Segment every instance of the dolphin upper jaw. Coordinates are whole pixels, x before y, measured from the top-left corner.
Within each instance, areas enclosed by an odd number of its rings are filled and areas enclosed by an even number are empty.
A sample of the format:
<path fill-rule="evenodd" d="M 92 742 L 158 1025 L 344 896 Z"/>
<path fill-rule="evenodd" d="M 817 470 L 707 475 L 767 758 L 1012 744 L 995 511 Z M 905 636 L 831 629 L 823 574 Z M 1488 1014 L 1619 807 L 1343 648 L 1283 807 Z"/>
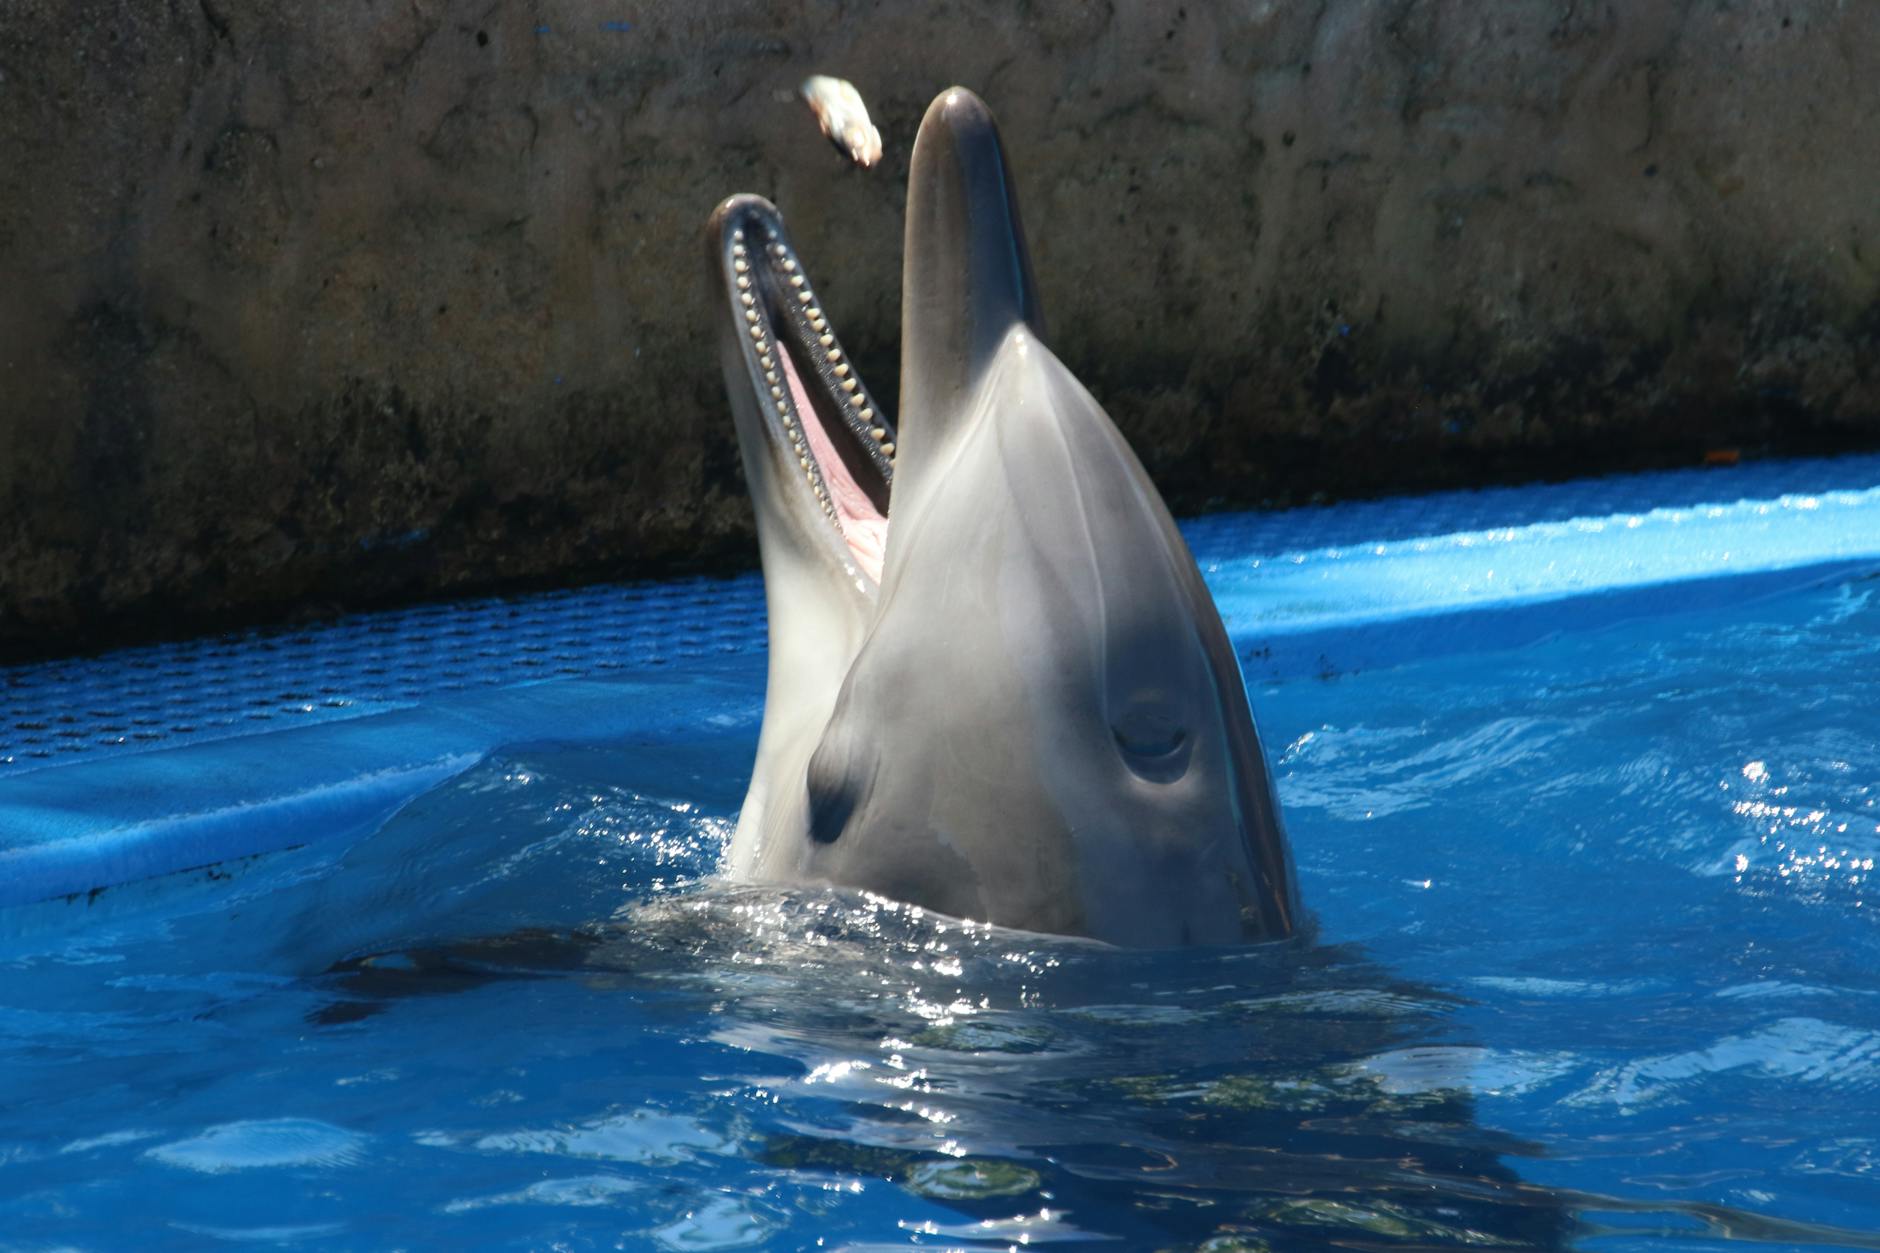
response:
<path fill-rule="evenodd" d="M 755 197 L 733 197 L 714 215 L 708 241 L 727 302 L 722 355 L 757 518 L 771 620 L 770 679 L 754 777 L 725 864 L 734 877 L 857 886 L 961 917 L 1132 944 L 1220 943 L 1292 935 L 1299 925 L 1290 855 L 1234 653 L 1193 560 L 1153 485 L 1107 416 L 1041 340 L 1043 324 L 1013 188 L 990 112 L 968 91 L 952 89 L 930 106 L 911 156 L 903 294 L 901 427 L 897 439 L 873 402 L 874 427 L 849 421 L 863 405 L 815 353 L 834 333 L 789 300 L 808 288 L 773 207 Z M 822 421 L 824 440 L 794 438 L 782 400 Z M 872 566 L 854 538 L 878 514 L 886 546 Z"/>

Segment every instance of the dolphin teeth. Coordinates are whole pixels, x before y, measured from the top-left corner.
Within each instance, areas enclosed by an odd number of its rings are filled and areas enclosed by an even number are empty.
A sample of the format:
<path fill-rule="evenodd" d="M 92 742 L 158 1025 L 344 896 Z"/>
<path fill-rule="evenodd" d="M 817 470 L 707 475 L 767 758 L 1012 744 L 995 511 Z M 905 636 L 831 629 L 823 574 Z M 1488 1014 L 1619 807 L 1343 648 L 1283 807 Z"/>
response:
<path fill-rule="evenodd" d="M 892 442 L 885 442 L 880 445 L 883 453 L 891 457 L 895 454 L 895 444 Z"/>
<path fill-rule="evenodd" d="M 885 428 L 881 427 L 873 427 L 870 432 L 871 436 L 878 442 L 885 442 L 887 435 Z M 870 416 L 870 411 L 864 409 L 864 416 Z"/>
<path fill-rule="evenodd" d="M 779 228 L 762 226 L 761 221 L 747 223 L 753 255 L 747 264 L 741 245 L 727 244 L 721 260 L 735 281 L 733 308 L 744 309 L 756 360 L 745 377 L 760 404 L 760 411 L 789 442 L 776 445 L 784 458 L 795 459 L 819 508 L 849 543 L 852 488 L 871 496 L 878 514 L 877 525 L 886 523 L 886 493 L 893 474 L 891 455 L 867 456 L 866 448 L 883 446 L 888 429 L 835 336 L 804 266 Z M 838 445 L 838 464 L 829 466 L 816 450 L 825 434 Z M 799 381 L 808 386 L 808 404 L 797 404 L 790 387 Z"/>

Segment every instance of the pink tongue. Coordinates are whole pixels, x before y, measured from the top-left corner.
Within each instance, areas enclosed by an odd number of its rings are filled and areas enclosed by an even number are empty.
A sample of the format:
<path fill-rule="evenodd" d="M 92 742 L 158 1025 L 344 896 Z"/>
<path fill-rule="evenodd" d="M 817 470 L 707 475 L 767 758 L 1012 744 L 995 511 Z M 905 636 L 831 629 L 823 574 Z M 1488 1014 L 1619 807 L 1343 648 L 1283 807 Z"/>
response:
<path fill-rule="evenodd" d="M 841 531 L 858 565 L 875 583 L 880 581 L 888 521 L 875 507 L 865 491 L 849 472 L 812 404 L 788 351 L 780 353 L 792 400 L 829 493 Z"/>

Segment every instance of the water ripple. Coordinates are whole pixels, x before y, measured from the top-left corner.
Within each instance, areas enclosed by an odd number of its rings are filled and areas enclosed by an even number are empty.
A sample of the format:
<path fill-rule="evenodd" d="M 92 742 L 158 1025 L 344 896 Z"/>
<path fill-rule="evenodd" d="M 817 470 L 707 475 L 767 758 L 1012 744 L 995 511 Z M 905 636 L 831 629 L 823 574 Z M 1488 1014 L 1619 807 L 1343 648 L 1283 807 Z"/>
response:
<path fill-rule="evenodd" d="M 144 1155 L 156 1161 L 205 1173 L 297 1166 L 333 1167 L 357 1165 L 363 1158 L 368 1137 L 327 1123 L 308 1119 L 283 1118 L 264 1120 L 245 1120 L 213 1126 L 196 1136 L 148 1149 Z"/>

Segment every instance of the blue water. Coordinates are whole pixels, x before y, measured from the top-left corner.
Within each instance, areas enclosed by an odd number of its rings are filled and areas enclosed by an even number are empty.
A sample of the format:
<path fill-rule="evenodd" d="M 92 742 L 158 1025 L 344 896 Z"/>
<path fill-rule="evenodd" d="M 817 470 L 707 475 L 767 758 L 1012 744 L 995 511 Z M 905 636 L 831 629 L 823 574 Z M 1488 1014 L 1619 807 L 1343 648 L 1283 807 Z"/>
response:
<path fill-rule="evenodd" d="M 749 721 L 609 748 L 512 745 L 440 784 L 361 839 L 315 842 L 82 900 L 11 909 L 0 924 L 0 1248 L 1002 1248 L 1020 1243 L 1151 1249 L 1579 1248 L 1585 1250 L 1880 1247 L 1880 896 L 1880 579 L 1845 577 L 1768 600 L 1634 620 L 1493 651 L 1456 646 L 1423 661 L 1254 686 L 1316 934 L 1310 941 L 1224 951 L 1137 953 L 962 925 L 854 896 L 701 884 L 735 815 L 754 741 Z"/>

